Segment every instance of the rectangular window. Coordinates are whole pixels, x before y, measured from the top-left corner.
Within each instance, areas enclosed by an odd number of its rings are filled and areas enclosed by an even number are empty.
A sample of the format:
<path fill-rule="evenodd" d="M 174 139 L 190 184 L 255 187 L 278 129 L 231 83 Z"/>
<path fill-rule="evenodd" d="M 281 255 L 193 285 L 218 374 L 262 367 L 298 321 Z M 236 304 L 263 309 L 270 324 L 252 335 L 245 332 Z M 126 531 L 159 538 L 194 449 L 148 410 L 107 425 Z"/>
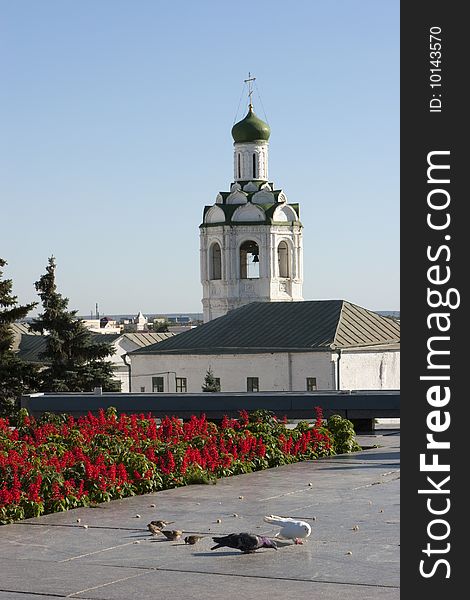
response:
<path fill-rule="evenodd" d="M 187 378 L 181 377 L 176 377 L 176 392 L 187 392 Z"/>
<path fill-rule="evenodd" d="M 152 377 L 152 392 L 164 392 L 164 378 L 162 377 Z"/>
<path fill-rule="evenodd" d="M 317 389 L 317 378 L 315 377 L 307 377 L 306 380 L 306 390 L 309 391 L 316 391 Z"/>
<path fill-rule="evenodd" d="M 247 380 L 247 391 L 250 392 L 259 392 L 259 378 L 257 377 L 248 377 Z"/>
<path fill-rule="evenodd" d="M 221 389 L 220 378 L 216 377 L 215 379 L 214 377 L 215 383 L 218 387 L 220 392 Z"/>
<path fill-rule="evenodd" d="M 145 392 L 145 388 L 143 385 L 141 388 L 140 386 L 140 391 L 141 393 Z"/>
<path fill-rule="evenodd" d="M 220 247 L 218 243 L 214 243 L 211 247 L 211 256 L 210 275 L 210 279 L 215 280 L 221 280 L 221 251 Z"/>

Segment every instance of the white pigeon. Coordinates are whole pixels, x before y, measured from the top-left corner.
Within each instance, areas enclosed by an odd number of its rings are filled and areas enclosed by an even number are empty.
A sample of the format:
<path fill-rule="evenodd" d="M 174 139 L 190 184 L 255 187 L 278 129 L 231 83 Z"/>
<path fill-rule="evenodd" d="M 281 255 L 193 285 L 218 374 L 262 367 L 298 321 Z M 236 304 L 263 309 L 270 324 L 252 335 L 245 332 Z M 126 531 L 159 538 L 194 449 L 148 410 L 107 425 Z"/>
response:
<path fill-rule="evenodd" d="M 304 521 L 274 515 L 264 516 L 264 521 L 281 527 L 280 531 L 274 536 L 284 539 L 293 539 L 295 544 L 303 544 L 302 540 L 308 537 L 311 533 L 311 526 Z"/>

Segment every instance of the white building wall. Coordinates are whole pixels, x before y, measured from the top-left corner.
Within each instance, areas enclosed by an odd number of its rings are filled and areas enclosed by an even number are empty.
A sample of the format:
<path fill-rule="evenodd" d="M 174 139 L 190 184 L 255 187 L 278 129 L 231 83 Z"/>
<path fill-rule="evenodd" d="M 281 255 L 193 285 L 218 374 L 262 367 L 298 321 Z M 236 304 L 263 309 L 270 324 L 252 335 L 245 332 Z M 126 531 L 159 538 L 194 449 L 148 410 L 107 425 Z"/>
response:
<path fill-rule="evenodd" d="M 349 351 L 341 353 L 340 364 L 340 381 L 342 389 L 400 389 L 400 350 L 393 351 L 371 352 L 365 351 Z"/>
<path fill-rule="evenodd" d="M 260 391 L 306 391 L 306 377 L 316 377 L 318 390 L 337 390 L 337 352 L 294 352 L 288 353 L 202 355 L 167 356 L 163 355 L 131 355 L 132 392 L 152 392 L 152 376 L 164 376 L 164 392 L 175 392 L 175 377 L 187 377 L 187 392 L 200 392 L 207 371 L 210 366 L 215 376 L 221 379 L 221 391 L 232 392 L 246 392 L 247 377 L 259 377 Z M 400 389 L 400 351 L 396 350 L 379 352 L 349 351 L 341 353 L 339 369 L 341 389 Z"/>
<path fill-rule="evenodd" d="M 123 393 L 129 393 L 129 376 L 127 367 L 122 366 L 122 360 L 120 366 L 119 364 L 114 372 L 113 378 L 121 383 L 121 387 L 120 391 Z"/>
<path fill-rule="evenodd" d="M 123 357 L 126 353 L 137 349 L 139 346 L 124 336 L 120 336 L 112 344 L 115 349 L 115 353 L 106 359 L 115 367 L 113 378 L 121 382 L 121 392 L 125 393 L 129 392 L 129 370 L 124 361 Z"/>
<path fill-rule="evenodd" d="M 316 377 L 318 390 L 331 390 L 335 389 L 335 364 L 334 360 L 335 356 L 330 352 L 307 352 L 305 353 L 288 353 L 286 356 L 292 361 L 291 374 L 291 383 L 287 389 L 290 391 L 306 391 L 306 377 Z"/>
<path fill-rule="evenodd" d="M 115 321 L 108 321 L 105 327 L 101 327 L 101 323 L 99 319 L 80 319 L 84 326 L 90 331 L 94 333 L 107 334 L 117 333 L 121 333 L 121 328 L 119 324 Z"/>
<path fill-rule="evenodd" d="M 207 371 L 210 365 L 214 375 L 221 379 L 221 391 L 232 392 L 247 392 L 247 377 L 258 377 L 260 391 L 306 391 L 306 377 L 317 377 L 317 389 L 334 389 L 334 366 L 330 352 L 310 352 L 306 353 L 269 353 L 261 354 L 191 355 L 172 356 L 158 355 L 131 355 L 132 392 L 152 392 L 152 376 L 164 377 L 164 392 L 175 392 L 175 377 L 187 377 L 187 392 L 200 392 Z"/>

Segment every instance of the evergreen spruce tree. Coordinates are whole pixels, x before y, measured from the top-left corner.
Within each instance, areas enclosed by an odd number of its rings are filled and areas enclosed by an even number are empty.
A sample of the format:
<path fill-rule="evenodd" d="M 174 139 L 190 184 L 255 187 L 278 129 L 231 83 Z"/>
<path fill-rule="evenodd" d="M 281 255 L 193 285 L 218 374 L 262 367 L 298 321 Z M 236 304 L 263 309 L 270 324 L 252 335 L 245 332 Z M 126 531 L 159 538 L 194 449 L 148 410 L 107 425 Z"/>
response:
<path fill-rule="evenodd" d="M 210 365 L 205 376 L 204 383 L 202 387 L 202 392 L 220 392 L 220 385 L 214 376 L 213 372 Z"/>
<path fill-rule="evenodd" d="M 21 306 L 17 301 L 17 297 L 12 295 L 12 280 L 2 280 L 3 273 L 2 268 L 8 263 L 0 257 L 0 417 L 13 417 L 19 406 L 21 395 L 36 391 L 38 383 L 38 371 L 37 367 L 21 360 L 16 356 L 12 349 L 14 337 L 11 325 L 16 321 L 25 317 L 38 303 L 32 303 Z"/>
<path fill-rule="evenodd" d="M 104 391 L 120 391 L 120 383 L 113 379 L 113 365 L 105 359 L 115 352 L 109 343 L 94 343 L 92 334 L 76 316 L 78 312 L 68 310 L 68 299 L 63 297 L 57 290 L 55 279 L 56 262 L 54 257 L 50 257 L 46 272 L 35 285 L 42 302 L 44 312 L 32 322 L 31 329 L 47 336 L 46 351 L 42 354 L 47 365 L 41 372 L 42 379 L 41 391 L 91 391 L 97 386 L 102 387 Z"/>

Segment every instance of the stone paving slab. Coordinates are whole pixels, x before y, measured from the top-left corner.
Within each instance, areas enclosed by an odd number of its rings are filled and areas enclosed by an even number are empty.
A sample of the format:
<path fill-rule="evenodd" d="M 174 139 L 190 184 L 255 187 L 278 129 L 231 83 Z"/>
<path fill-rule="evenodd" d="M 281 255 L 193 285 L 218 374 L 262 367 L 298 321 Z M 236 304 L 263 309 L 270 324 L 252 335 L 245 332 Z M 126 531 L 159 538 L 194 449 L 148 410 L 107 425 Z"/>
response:
<path fill-rule="evenodd" d="M 371 587 L 350 585 L 336 585 L 277 579 L 278 580 L 253 578 L 240 576 L 236 577 L 193 573 L 185 583 L 173 572 L 163 572 L 159 571 L 144 575 L 138 579 L 138 588 L 133 580 L 125 581 L 81 593 L 70 597 L 85 600 L 129 600 L 138 594 L 139 598 L 191 600 L 198 598 L 205 600 L 211 597 L 238 598 L 268 598 L 272 600 L 283 600 L 293 597 L 308 597 L 320 600 L 337 600 L 343 598 L 350 600 L 400 600 L 398 589 L 375 586 Z M 0 600 L 57 600 L 58 596 L 45 595 L 34 593 L 0 592 Z"/>
<path fill-rule="evenodd" d="M 85 529 L 76 524 L 70 527 L 60 526 L 29 526 L 25 529 L 27 521 L 22 524 L 14 524 L 0 528 L 0 558 L 20 559 L 25 558 L 37 560 L 64 561 L 85 553 L 97 552 L 120 545 L 132 545 L 134 541 L 143 538 L 143 533 L 142 529 L 134 530 L 116 530 L 105 528 L 93 528 Z"/>
<path fill-rule="evenodd" d="M 352 454 L 296 464 L 221 480 L 215 485 L 195 485 L 116 501 L 93 508 L 82 508 L 0 527 L 0 600 L 70 597 L 110 600 L 130 599 L 138 593 L 139 599 L 169 597 L 175 600 L 213 595 L 213 591 L 223 589 L 224 599 L 238 598 L 241 591 L 247 597 L 263 594 L 272 598 L 286 598 L 292 594 L 308 593 L 316 598 L 399 599 L 399 433 L 389 432 L 357 439 L 362 445 L 379 447 Z M 285 541 L 277 552 L 267 548 L 248 556 L 230 549 L 211 551 L 212 535 L 246 531 L 274 536 L 278 528 L 263 521 L 264 514 L 279 514 L 303 518 L 312 524 L 312 534 L 304 545 L 297 546 Z M 175 520 L 173 527 L 188 533 L 200 533 L 206 536 L 194 547 L 151 536 L 145 527 L 148 522 L 157 518 Z"/>
<path fill-rule="evenodd" d="M 350 600 L 399 600 L 399 593 L 397 589 L 373 586 L 336 585 L 257 577 L 216 575 L 212 574 L 191 573 L 182 578 L 180 572 L 167 572 L 157 571 L 143 576 L 137 580 L 127 580 L 116 586 L 112 585 L 73 597 L 80 598 L 92 598 L 98 600 L 128 600 L 135 596 L 137 590 L 140 598 L 159 598 L 185 600 L 216 598 L 236 598 L 280 600 L 291 598 L 307 597 L 322 600 L 337 600 L 343 598 Z"/>
<path fill-rule="evenodd" d="M 33 593 L 52 594 L 65 597 L 93 588 L 98 588 L 111 583 L 123 581 L 126 579 L 139 577 L 143 574 L 143 570 L 118 567 L 87 564 L 86 569 L 82 567 L 77 569 L 76 564 L 33 560 L 16 560 L 2 559 L 0 562 L 2 591 L 17 591 Z"/>

